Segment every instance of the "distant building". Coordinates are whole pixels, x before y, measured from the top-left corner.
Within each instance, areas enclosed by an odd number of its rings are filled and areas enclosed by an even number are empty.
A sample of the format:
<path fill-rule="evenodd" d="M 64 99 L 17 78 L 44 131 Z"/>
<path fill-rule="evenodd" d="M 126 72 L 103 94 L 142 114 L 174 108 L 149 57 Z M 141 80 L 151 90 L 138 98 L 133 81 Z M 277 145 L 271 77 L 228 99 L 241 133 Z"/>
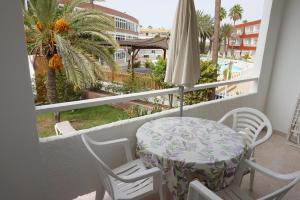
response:
<path fill-rule="evenodd" d="M 169 37 L 170 33 L 170 30 L 163 28 L 141 28 L 139 34 L 139 39 L 148 39 L 153 38 L 157 36 L 164 37 Z"/>
<path fill-rule="evenodd" d="M 232 35 L 230 39 L 227 44 L 227 48 L 230 55 L 232 53 L 237 57 L 241 56 L 247 54 L 248 54 L 253 57 L 254 56 L 255 56 L 257 45 L 258 40 L 261 21 L 262 20 L 254 20 L 256 21 L 251 21 L 235 25 L 233 31 Z"/>
<path fill-rule="evenodd" d="M 123 12 L 106 7 L 102 6 L 102 5 L 87 3 L 82 3 L 79 8 L 89 9 L 93 9 L 91 8 L 98 10 L 107 15 L 113 17 L 115 23 L 116 31 L 111 33 L 111 34 L 117 41 L 123 40 L 138 39 L 139 33 L 139 27 L 140 27 L 138 19 L 134 17 Z M 127 63 L 128 56 L 127 54 L 127 50 L 125 49 L 118 49 L 115 54 L 114 56 L 117 63 L 121 65 Z M 67 2 L 69 0 L 59 0 L 60 3 L 63 4 Z"/>
<path fill-rule="evenodd" d="M 146 28 L 141 28 L 139 34 L 139 39 L 148 39 L 156 37 L 160 37 L 167 38 L 170 36 L 170 30 L 163 28 L 155 28 L 150 27 Z M 164 50 L 156 49 L 144 49 L 139 52 L 139 58 L 143 60 L 155 60 L 159 57 L 163 57 L 164 52 L 162 51 Z"/>

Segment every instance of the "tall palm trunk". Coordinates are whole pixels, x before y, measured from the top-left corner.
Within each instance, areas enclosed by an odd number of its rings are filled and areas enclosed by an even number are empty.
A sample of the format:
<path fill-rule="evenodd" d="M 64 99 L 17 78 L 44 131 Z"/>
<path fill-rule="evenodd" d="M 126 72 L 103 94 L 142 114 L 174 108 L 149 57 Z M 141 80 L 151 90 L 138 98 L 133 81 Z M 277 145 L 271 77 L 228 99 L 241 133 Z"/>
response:
<path fill-rule="evenodd" d="M 212 54 L 212 59 L 213 63 L 217 65 L 218 59 L 219 43 L 220 25 L 220 14 L 221 4 L 221 0 L 215 0 L 215 16 L 214 33 L 213 37 Z"/>
<path fill-rule="evenodd" d="M 218 53 L 220 44 L 219 40 L 220 28 L 220 16 L 221 4 L 221 0 L 215 0 L 215 16 L 214 31 L 212 49 L 212 63 L 217 66 L 218 64 Z M 215 99 L 215 89 L 214 89 L 210 97 L 210 101 L 211 100 Z M 215 81 L 217 81 L 218 70 L 216 66 L 216 68 L 214 74 Z"/>
<path fill-rule="evenodd" d="M 224 45 L 225 57 L 227 57 L 228 52 L 227 41 L 227 37 L 225 37 L 224 40 Z"/>
<path fill-rule="evenodd" d="M 234 48 L 232 43 L 231 46 L 231 57 L 234 58 L 235 58 L 234 52 Z M 234 26 L 233 26 L 235 29 L 235 19 L 234 22 Z M 234 39 L 236 39 L 235 37 Z"/>
<path fill-rule="evenodd" d="M 46 86 L 47 90 L 47 94 L 49 102 L 52 104 L 57 102 L 57 98 L 56 81 L 56 74 L 55 69 L 48 68 L 47 77 L 47 84 Z"/>
<path fill-rule="evenodd" d="M 55 69 L 48 68 L 47 75 L 47 82 L 46 86 L 48 99 L 51 104 L 57 103 L 57 98 L 56 81 L 56 74 Z M 56 123 L 60 121 L 60 114 L 61 113 L 58 112 L 54 113 Z"/>

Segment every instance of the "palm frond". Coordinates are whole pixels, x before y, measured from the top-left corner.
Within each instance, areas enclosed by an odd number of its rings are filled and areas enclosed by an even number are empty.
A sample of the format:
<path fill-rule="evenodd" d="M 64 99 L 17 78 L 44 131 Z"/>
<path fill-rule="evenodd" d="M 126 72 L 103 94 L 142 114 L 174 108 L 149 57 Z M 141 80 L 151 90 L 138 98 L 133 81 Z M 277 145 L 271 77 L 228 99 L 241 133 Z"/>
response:
<path fill-rule="evenodd" d="M 86 86 L 87 85 L 95 82 L 98 74 L 100 73 L 100 64 L 95 59 L 91 57 L 91 55 L 74 46 L 70 44 L 70 42 L 66 40 L 62 37 L 56 33 L 55 37 L 57 48 L 59 54 L 62 58 L 63 64 L 63 66 L 66 72 L 67 79 L 76 86 L 81 88 Z"/>

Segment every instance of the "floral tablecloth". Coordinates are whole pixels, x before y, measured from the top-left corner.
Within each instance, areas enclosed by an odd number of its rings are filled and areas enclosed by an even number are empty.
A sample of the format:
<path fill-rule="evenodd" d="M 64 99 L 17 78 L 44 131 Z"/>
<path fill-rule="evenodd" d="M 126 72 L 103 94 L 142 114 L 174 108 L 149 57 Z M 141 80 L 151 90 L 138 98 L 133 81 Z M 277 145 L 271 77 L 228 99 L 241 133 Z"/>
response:
<path fill-rule="evenodd" d="M 163 170 L 165 179 L 174 199 L 186 199 L 188 189 L 188 185 L 192 180 L 197 179 L 206 184 L 206 186 L 215 191 L 223 188 L 230 184 L 233 179 L 239 161 L 243 158 L 246 147 L 242 136 L 226 126 L 213 121 L 198 118 L 184 117 L 170 117 L 156 120 L 146 123 L 137 130 L 137 154 L 143 161 L 147 167 L 158 167 Z"/>

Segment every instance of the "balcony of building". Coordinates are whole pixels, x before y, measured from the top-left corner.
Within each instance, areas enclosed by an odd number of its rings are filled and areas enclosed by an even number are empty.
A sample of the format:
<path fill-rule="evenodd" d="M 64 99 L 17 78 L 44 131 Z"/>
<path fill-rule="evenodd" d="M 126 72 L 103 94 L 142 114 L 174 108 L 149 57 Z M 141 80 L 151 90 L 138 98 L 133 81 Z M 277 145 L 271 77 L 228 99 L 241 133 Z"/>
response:
<path fill-rule="evenodd" d="M 2 69 L 0 81 L 1 93 L 1 138 L 0 142 L 1 174 L 1 186 L 0 199 L 43 199 L 47 200 L 88 199 L 93 199 L 100 183 L 100 179 L 90 157 L 84 147 L 80 138 L 80 134 L 87 133 L 96 140 L 104 141 L 122 138 L 128 138 L 133 152 L 136 148 L 136 132 L 139 127 L 146 122 L 168 116 L 179 116 L 178 108 L 146 116 L 121 121 L 80 131 L 74 134 L 39 139 L 36 134 L 35 117 L 36 113 L 63 111 L 127 101 L 149 97 L 178 93 L 176 88 L 111 97 L 37 107 L 33 104 L 29 73 L 27 69 L 27 57 L 23 37 L 23 25 L 20 5 L 15 1 L 5 0 L 8 6 L 0 11 L 0 25 L 7 28 L 1 30 L 1 51 L 0 56 Z M 227 111 L 240 107 L 251 107 L 263 111 L 271 121 L 274 131 L 273 135 L 270 141 L 259 148 L 257 154 L 257 162 L 276 171 L 287 173 L 300 169 L 299 162 L 299 149 L 287 145 L 285 139 L 294 109 L 295 104 L 300 91 L 299 70 L 300 63 L 297 58 L 299 38 L 300 31 L 299 26 L 295 26 L 299 17 L 300 2 L 293 0 L 266 0 L 257 48 L 255 63 L 256 73 L 249 76 L 222 82 L 198 85 L 191 90 L 197 90 L 244 83 L 250 84 L 251 88 L 247 94 L 240 95 L 184 107 L 184 116 L 199 117 L 212 120 L 219 120 Z M 257 176 L 255 180 L 253 196 L 258 196 L 279 187 L 281 183 L 277 184 L 268 179 Z M 102 151 L 105 161 L 112 167 L 118 166 L 124 162 L 124 154 L 118 147 L 111 151 Z M 300 189 L 298 184 L 286 197 L 286 199 L 298 199 L 300 195 Z M 243 184 L 247 185 L 248 176 Z"/>

